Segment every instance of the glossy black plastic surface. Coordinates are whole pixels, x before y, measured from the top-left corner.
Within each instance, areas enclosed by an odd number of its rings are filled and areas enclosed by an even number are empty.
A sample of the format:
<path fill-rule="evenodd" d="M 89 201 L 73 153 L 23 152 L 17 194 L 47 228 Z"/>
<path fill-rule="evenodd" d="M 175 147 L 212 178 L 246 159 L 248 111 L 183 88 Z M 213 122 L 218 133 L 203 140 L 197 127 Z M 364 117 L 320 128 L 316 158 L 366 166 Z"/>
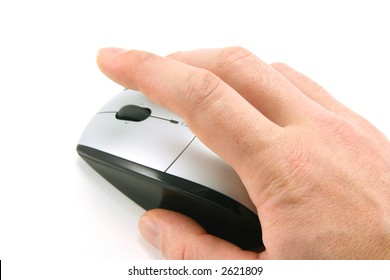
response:
<path fill-rule="evenodd" d="M 150 109 L 135 105 L 128 105 L 124 106 L 117 112 L 116 117 L 118 119 L 132 121 L 138 122 L 146 119 L 151 115 L 151 111 Z"/>
<path fill-rule="evenodd" d="M 261 235 L 261 229 L 258 216 L 244 206 L 232 199 L 211 189 L 193 182 L 137 164 L 101 151 L 82 145 L 78 145 L 77 150 L 80 156 L 93 168 L 108 181 L 123 193 L 146 210 L 157 208 L 167 209 L 179 212 L 192 218 L 205 228 L 208 233 L 215 235 L 233 243 L 244 249 L 256 251 L 260 251 L 264 250 Z"/>

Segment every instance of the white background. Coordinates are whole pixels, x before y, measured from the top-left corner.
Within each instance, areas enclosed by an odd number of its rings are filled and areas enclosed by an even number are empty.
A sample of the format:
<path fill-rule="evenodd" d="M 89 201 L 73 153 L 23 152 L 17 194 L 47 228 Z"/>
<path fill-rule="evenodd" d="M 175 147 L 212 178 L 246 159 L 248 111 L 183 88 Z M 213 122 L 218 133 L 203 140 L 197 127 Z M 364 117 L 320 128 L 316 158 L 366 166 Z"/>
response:
<path fill-rule="evenodd" d="M 75 149 L 80 135 L 93 114 L 122 88 L 101 75 L 95 63 L 97 48 L 108 46 L 142 49 L 165 55 L 178 50 L 239 45 L 245 47 L 267 62 L 283 61 L 305 73 L 321 84 L 340 100 L 368 119 L 389 136 L 390 132 L 388 97 L 390 93 L 389 76 L 390 54 L 389 32 L 390 22 L 388 1 L 230 1 L 226 0 L 162 1 L 79 0 L 57 1 L 0 0 L 0 92 L 1 96 L 0 211 L 0 259 L 81 258 L 92 259 L 161 259 L 162 255 L 140 237 L 136 224 L 143 210 L 137 206 L 92 171 L 78 156 Z"/>

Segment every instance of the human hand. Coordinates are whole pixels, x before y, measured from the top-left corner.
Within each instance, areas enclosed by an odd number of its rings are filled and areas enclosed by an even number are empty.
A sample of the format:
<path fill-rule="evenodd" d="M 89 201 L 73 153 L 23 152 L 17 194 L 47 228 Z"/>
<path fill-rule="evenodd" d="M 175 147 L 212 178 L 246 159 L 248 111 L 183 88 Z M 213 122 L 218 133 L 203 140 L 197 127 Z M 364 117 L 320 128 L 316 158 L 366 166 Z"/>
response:
<path fill-rule="evenodd" d="M 142 91 L 147 97 L 182 117 L 193 132 L 210 148 L 233 166 L 242 180 L 257 210 L 261 222 L 266 250 L 260 253 L 244 251 L 232 244 L 208 234 L 194 221 L 178 213 L 160 209 L 151 210 L 142 217 L 139 225 L 142 235 L 162 252 L 167 259 L 353 259 L 390 258 L 390 144 L 387 138 L 370 123 L 338 102 L 315 82 L 284 64 L 266 64 L 245 49 L 239 48 L 227 48 L 175 53 L 165 58 L 141 51 L 127 51 L 120 49 L 101 49 L 96 60 L 100 68 L 108 77 L 126 87 Z"/>

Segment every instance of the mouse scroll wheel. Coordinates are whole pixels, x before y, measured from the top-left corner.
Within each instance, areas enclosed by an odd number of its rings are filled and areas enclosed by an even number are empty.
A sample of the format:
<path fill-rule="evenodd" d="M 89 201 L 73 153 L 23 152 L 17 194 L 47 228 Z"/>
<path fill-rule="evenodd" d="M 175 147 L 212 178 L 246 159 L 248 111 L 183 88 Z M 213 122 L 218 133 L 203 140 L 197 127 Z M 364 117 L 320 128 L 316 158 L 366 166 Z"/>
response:
<path fill-rule="evenodd" d="M 116 118 L 122 120 L 133 121 L 137 122 L 142 121 L 148 118 L 151 114 L 151 110 L 148 108 L 141 107 L 136 105 L 127 105 L 119 109 L 116 115 Z"/>

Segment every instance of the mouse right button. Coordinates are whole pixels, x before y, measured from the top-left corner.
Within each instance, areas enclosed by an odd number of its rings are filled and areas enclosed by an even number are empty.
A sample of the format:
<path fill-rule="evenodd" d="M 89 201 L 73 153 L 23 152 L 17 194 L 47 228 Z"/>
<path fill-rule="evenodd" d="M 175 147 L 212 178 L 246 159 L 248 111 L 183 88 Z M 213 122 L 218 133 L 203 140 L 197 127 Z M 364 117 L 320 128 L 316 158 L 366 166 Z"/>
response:
<path fill-rule="evenodd" d="M 253 212 L 256 213 L 256 208 L 253 204 L 242 182 L 234 169 L 202 143 L 197 137 L 191 143 L 175 162 L 167 171 L 167 173 L 192 181 L 212 189 L 233 199 L 245 206 Z"/>

